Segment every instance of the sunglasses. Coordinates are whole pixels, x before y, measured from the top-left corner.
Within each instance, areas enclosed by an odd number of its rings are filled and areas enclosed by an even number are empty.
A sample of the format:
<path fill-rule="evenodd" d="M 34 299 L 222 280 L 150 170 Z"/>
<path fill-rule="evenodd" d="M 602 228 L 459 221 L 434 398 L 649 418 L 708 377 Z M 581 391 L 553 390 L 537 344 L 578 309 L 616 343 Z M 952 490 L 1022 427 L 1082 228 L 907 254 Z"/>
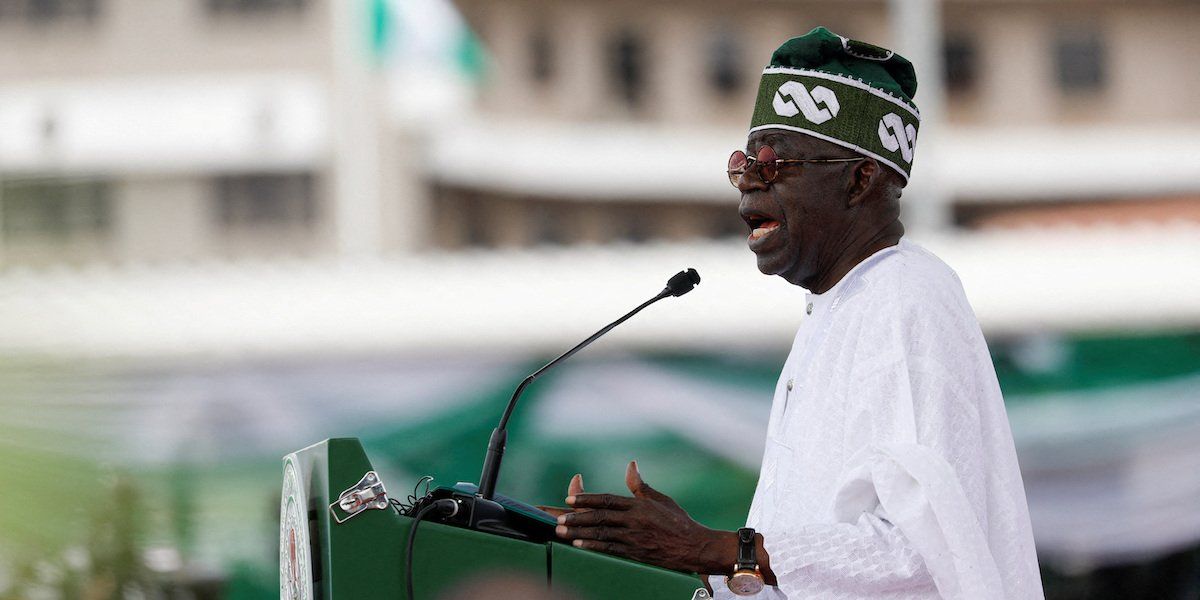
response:
<path fill-rule="evenodd" d="M 738 187 L 742 176 L 748 172 L 757 170 L 759 178 L 766 184 L 770 184 L 777 178 L 780 165 L 806 163 L 827 163 L 850 162 L 862 160 L 862 158 L 818 159 L 780 159 L 772 147 L 764 145 L 759 148 L 756 157 L 750 157 L 741 150 L 735 150 L 729 157 L 727 172 L 730 182 L 734 187 Z"/>

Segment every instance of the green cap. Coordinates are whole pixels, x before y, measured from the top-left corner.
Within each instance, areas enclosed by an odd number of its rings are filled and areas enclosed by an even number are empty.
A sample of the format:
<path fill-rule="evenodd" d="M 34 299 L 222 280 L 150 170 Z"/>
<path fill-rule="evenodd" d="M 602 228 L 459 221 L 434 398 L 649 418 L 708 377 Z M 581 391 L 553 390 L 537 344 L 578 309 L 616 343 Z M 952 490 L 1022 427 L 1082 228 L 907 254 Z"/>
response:
<path fill-rule="evenodd" d="M 776 50 L 762 76 L 750 131 L 774 128 L 804 133 L 851 149 L 876 159 L 894 169 L 907 181 L 911 168 L 920 117 L 913 99 L 918 84 L 910 61 L 890 50 L 837 35 L 822 26 L 802 36 L 790 39 Z"/>

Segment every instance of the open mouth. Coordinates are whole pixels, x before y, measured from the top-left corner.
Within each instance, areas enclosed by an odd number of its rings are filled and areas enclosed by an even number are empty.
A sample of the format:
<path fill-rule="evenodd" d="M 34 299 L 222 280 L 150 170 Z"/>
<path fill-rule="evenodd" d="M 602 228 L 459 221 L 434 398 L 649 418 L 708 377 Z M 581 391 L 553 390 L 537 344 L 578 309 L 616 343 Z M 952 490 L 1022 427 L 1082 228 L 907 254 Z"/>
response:
<path fill-rule="evenodd" d="M 779 228 L 780 224 L 779 222 L 767 216 L 751 214 L 752 215 L 745 215 L 744 219 L 750 228 L 749 241 L 755 241 L 764 238 Z"/>

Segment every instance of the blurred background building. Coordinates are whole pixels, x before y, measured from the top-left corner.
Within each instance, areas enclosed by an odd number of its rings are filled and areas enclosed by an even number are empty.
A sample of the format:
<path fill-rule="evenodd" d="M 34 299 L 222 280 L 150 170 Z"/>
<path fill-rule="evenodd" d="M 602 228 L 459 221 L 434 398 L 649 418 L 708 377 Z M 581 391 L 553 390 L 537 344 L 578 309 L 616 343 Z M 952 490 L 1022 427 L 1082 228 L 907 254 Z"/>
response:
<path fill-rule="evenodd" d="M 404 137 L 380 123 L 383 101 L 366 43 L 340 21 L 369 17 L 336 4 L 298 0 L 275 1 L 149 2 L 130 0 L 5 1 L 0 7 L 3 137 L 4 259 L 7 264 L 64 264 L 149 262 L 319 254 L 412 247 L 410 230 L 419 221 L 407 213 L 422 201 L 403 171 L 378 168 L 381 161 L 404 165 L 391 154 Z"/>
<path fill-rule="evenodd" d="M 1033 2 L 992 0 L 767 1 L 714 6 L 699 2 L 346 0 L 0 0 L 0 490 L 0 590 L 6 597 L 143 594 L 183 587 L 206 597 L 273 597 L 279 456 L 328 436 L 360 436 L 396 495 L 428 472 L 443 482 L 475 479 L 488 432 L 512 386 L 530 369 L 659 289 L 666 275 L 693 265 L 705 276 L 698 292 L 633 321 L 532 391 L 516 422 L 501 491 L 536 502 L 555 503 L 570 475 L 581 470 L 595 489 L 620 490 L 623 460 L 638 456 L 648 477 L 713 526 L 738 526 L 754 486 L 773 381 L 798 323 L 800 290 L 756 274 L 723 165 L 743 142 L 760 70 L 780 42 L 817 26 L 898 50 L 917 64 L 924 127 L 905 204 L 908 234 L 956 268 L 989 339 L 1016 436 L 1049 598 L 1200 598 L 1200 103 L 1200 5 L 1187 0 Z"/>

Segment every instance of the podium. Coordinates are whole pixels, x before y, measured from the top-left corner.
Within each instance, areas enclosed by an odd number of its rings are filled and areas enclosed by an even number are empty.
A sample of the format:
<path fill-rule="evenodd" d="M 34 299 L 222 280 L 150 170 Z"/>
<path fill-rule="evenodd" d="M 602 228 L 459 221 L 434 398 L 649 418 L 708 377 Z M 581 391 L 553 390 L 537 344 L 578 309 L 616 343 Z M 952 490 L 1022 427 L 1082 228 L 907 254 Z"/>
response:
<path fill-rule="evenodd" d="M 426 521 L 420 524 L 413 552 L 413 599 L 407 599 L 405 586 L 406 564 L 405 545 L 413 520 L 396 512 L 383 500 L 349 518 L 335 507 L 339 494 L 364 480 L 374 470 L 357 438 L 329 439 L 284 457 L 280 528 L 280 597 L 284 600 L 398 599 L 427 600 L 458 598 L 454 591 L 468 585 L 518 578 L 580 600 L 692 598 L 701 582 L 694 576 L 580 549 L 558 542 L 535 543 Z M 404 487 L 398 482 L 391 482 L 395 490 Z"/>

